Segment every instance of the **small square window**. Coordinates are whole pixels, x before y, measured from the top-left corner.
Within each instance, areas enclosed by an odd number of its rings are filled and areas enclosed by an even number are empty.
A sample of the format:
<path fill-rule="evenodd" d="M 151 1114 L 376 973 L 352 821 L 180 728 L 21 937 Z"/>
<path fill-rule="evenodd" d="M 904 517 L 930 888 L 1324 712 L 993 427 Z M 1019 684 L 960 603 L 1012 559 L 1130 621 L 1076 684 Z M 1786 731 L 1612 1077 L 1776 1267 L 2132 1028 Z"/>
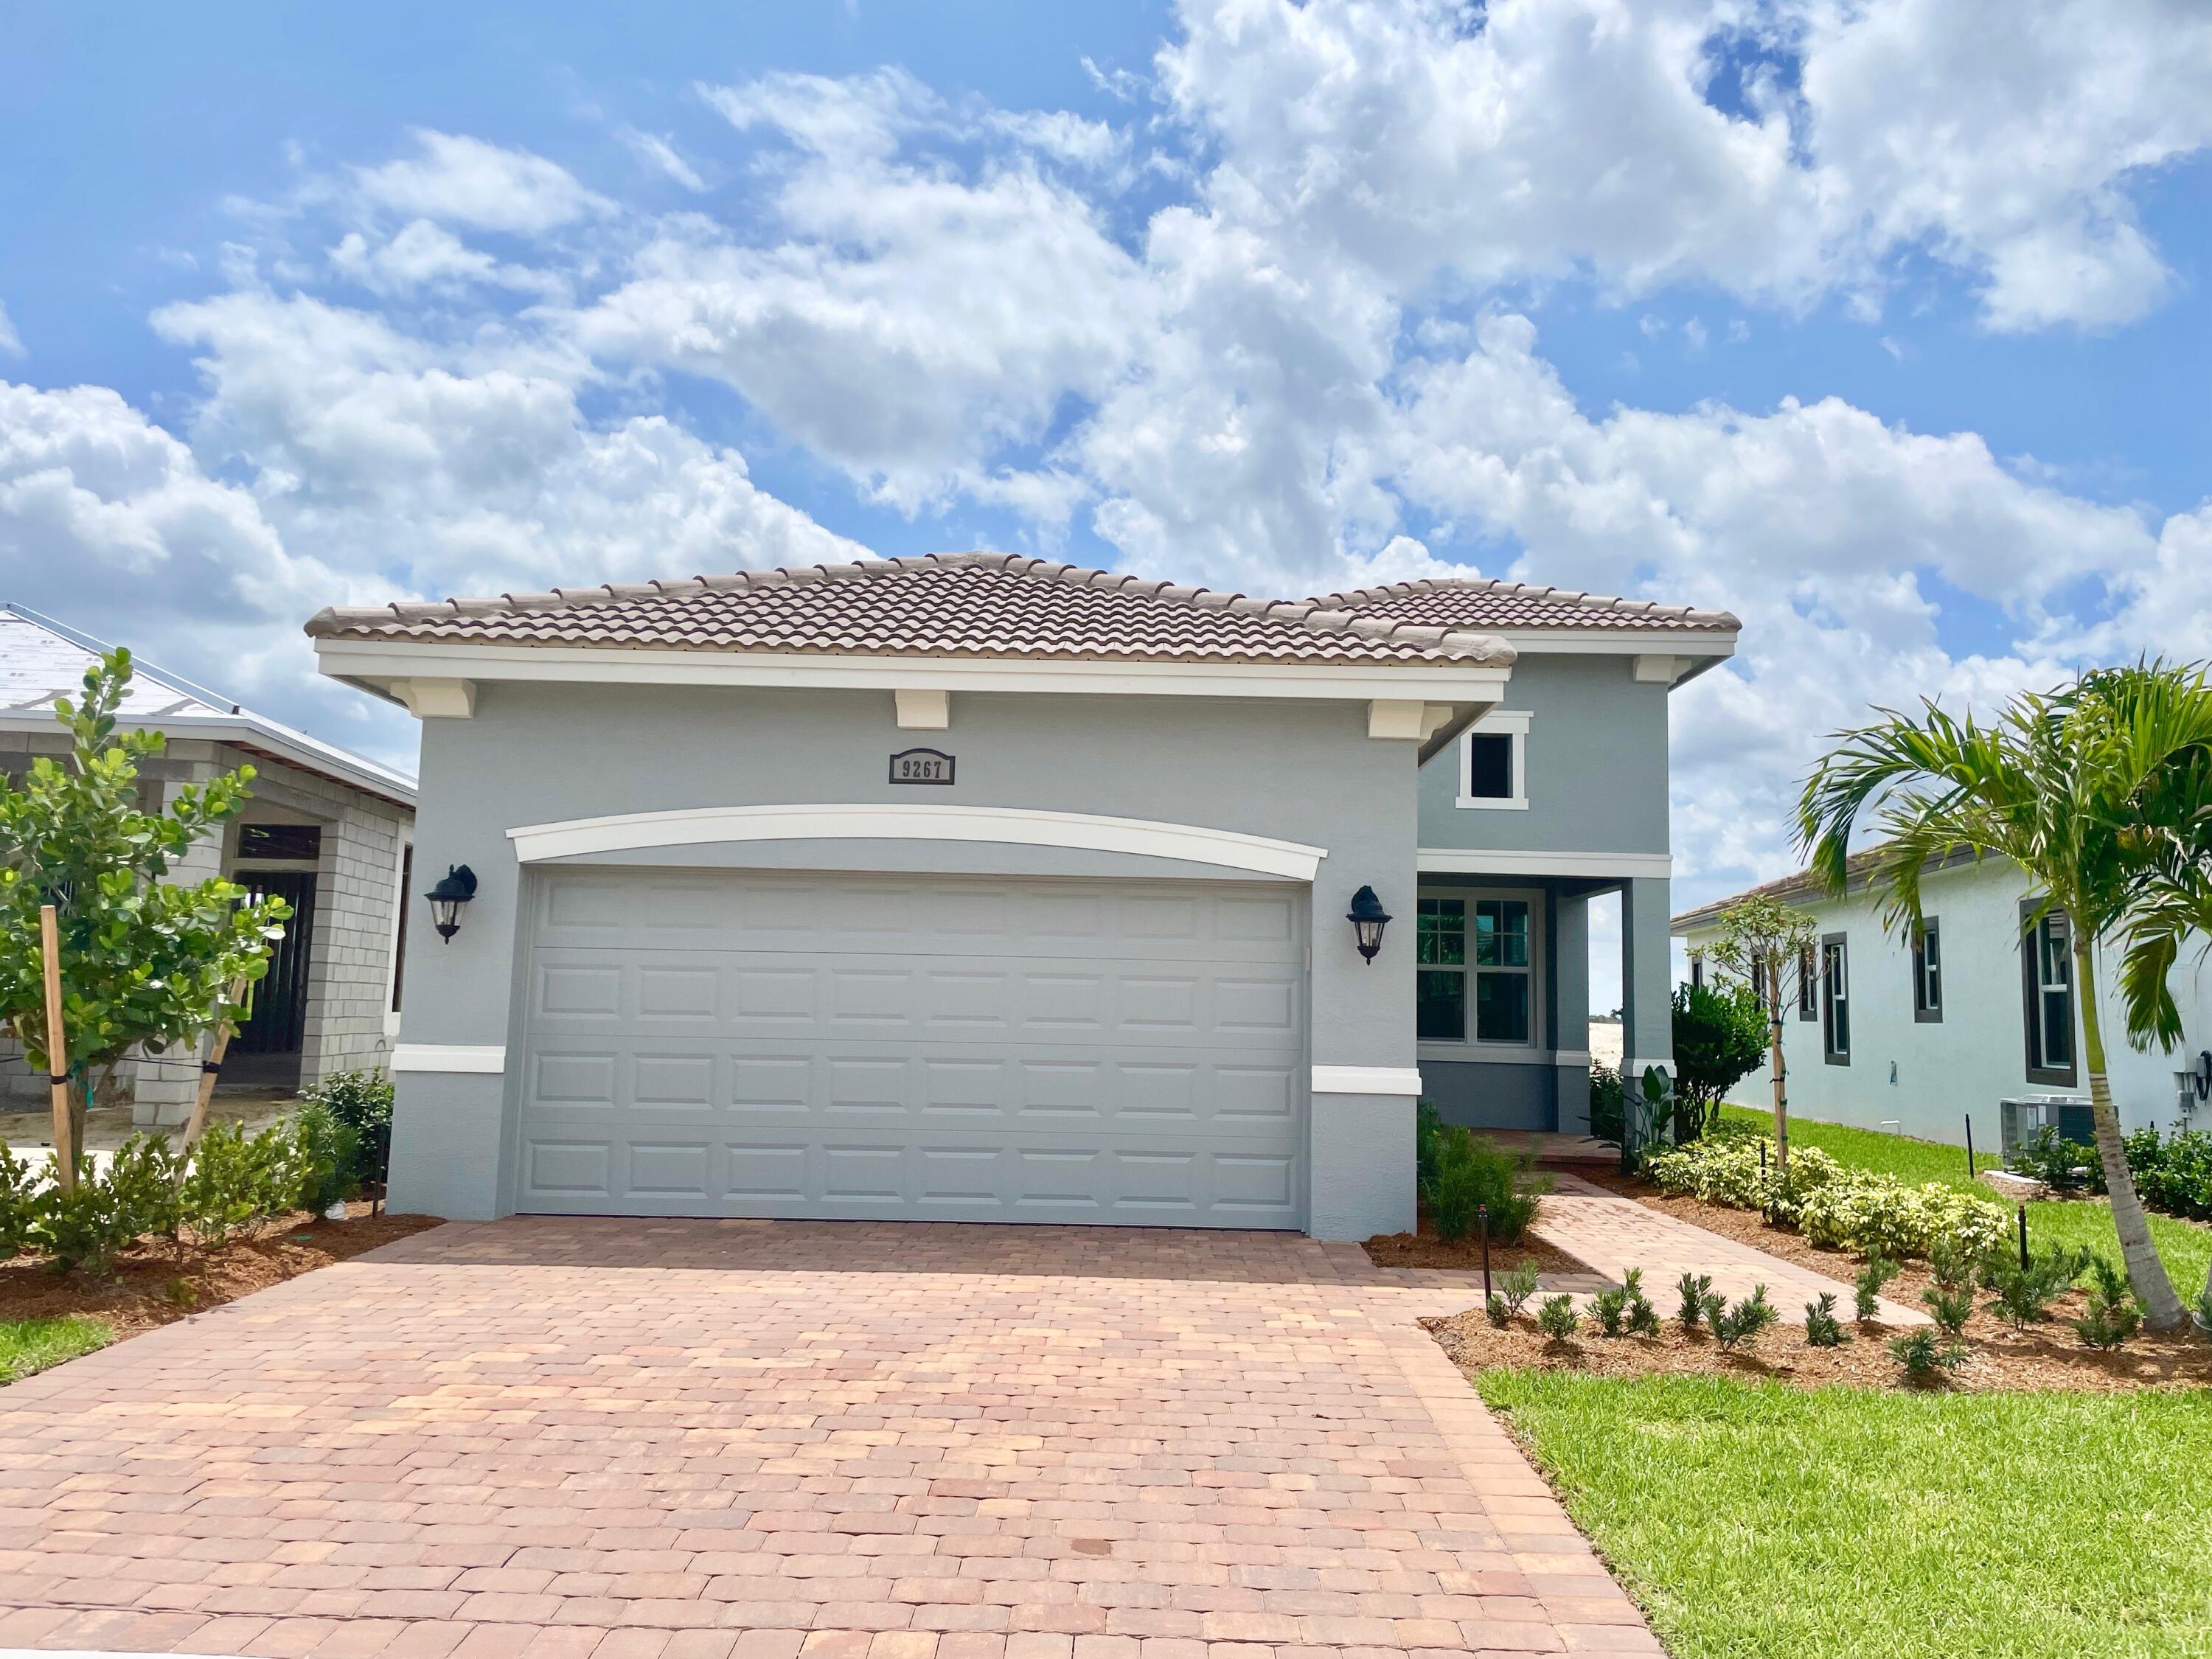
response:
<path fill-rule="evenodd" d="M 1473 799 L 1502 800 L 1513 799 L 1513 748 L 1516 739 L 1511 734 L 1474 732 L 1468 737 L 1467 794 Z"/>

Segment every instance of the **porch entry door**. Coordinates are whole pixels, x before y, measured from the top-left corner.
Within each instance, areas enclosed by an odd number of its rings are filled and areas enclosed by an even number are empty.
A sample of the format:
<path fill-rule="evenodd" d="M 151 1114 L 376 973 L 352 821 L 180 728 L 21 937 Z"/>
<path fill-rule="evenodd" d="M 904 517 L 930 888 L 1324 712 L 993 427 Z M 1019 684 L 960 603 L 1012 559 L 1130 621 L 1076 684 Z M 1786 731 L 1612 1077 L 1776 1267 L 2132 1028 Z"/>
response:
<path fill-rule="evenodd" d="M 1304 890 L 1287 884 L 1060 880 L 811 872 L 572 869 L 541 877 L 532 892 L 515 1193 L 524 1212 L 1099 1223 L 1295 1229 L 1305 1213 Z"/>
<path fill-rule="evenodd" d="M 253 872 L 244 869 L 231 878 L 246 889 L 249 902 L 270 896 L 283 899 L 293 909 L 282 939 L 275 942 L 264 978 L 250 989 L 250 1012 L 232 1039 L 231 1052 L 247 1054 L 289 1054 L 302 1049 L 314 917 L 315 874 L 309 872 Z"/>

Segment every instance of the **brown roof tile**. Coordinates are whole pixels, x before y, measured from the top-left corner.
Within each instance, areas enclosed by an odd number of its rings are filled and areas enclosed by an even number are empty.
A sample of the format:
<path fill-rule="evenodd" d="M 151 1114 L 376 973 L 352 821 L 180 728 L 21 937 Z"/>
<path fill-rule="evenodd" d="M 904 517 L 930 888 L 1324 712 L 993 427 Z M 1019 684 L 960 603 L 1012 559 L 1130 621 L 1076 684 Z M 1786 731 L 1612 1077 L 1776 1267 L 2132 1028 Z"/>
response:
<path fill-rule="evenodd" d="M 1440 621 L 1382 616 L 1318 601 L 1279 601 L 1193 588 L 1010 554 L 965 553 L 779 569 L 499 597 L 324 610 L 306 628 L 315 638 L 754 652 L 1144 661 L 1510 665 L 1516 653 L 1497 637 Z"/>
<path fill-rule="evenodd" d="M 1313 603 L 1428 625 L 1486 629 L 1524 629 L 1564 628 L 1629 630 L 1737 630 L 1741 624 L 1734 614 L 1475 577 L 1427 579 L 1331 594 Z"/>

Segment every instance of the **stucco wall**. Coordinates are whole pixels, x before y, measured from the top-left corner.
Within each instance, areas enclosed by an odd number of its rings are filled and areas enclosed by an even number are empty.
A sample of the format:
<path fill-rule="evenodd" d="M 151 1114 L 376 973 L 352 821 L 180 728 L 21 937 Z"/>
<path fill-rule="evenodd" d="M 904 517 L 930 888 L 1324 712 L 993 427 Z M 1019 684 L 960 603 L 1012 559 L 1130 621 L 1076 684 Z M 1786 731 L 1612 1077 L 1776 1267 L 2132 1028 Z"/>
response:
<path fill-rule="evenodd" d="M 1819 920 L 1822 933 L 1843 932 L 1849 941 L 1852 1039 L 1848 1066 L 1824 1062 L 1820 1020 L 1800 1021 L 1793 1000 L 1784 1029 L 1792 1115 L 1870 1127 L 1891 1126 L 1913 1136 L 1960 1145 L 1971 1112 L 1977 1148 L 1994 1152 L 1998 1138 L 1997 1103 L 2002 1098 L 2063 1095 L 2088 1097 L 2086 1066 L 2074 1090 L 2029 1080 L 2026 1070 L 2018 906 L 2027 885 L 2014 866 L 1994 862 L 1936 873 L 1925 884 L 1925 909 L 1939 921 L 1945 1008 L 1940 1024 L 1914 1019 L 1910 954 L 1902 938 L 1883 933 L 1876 906 L 1865 897 L 1793 902 Z M 2167 1126 L 2172 1118 L 2172 1072 L 2212 1042 L 2212 969 L 2201 970 L 2186 953 L 2171 981 L 2187 1028 L 2184 1048 L 2173 1056 L 2129 1048 L 2111 982 L 2118 958 L 2107 951 L 2100 964 L 2100 1009 L 2116 1103 L 2126 1127 Z M 1732 1097 L 1746 1104 L 1768 1104 L 1764 1070 L 1739 1084 Z M 1711 944 L 1710 930 L 1686 936 L 1692 951 Z"/>
<path fill-rule="evenodd" d="M 424 887 L 453 863 L 470 864 L 481 883 L 459 936 L 448 945 L 427 927 L 410 928 L 404 1042 L 520 1047 L 517 951 L 522 874 L 506 831 L 521 825 L 594 816 L 708 805 L 879 801 L 1030 807 L 1194 824 L 1306 842 L 1328 849 L 1313 887 L 1312 1061 L 1323 1066 L 1413 1066 L 1413 745 L 1368 738 L 1364 702 L 960 694 L 947 732 L 898 731 L 889 692 L 484 684 L 471 719 L 424 723 L 416 884 Z M 514 1096 L 498 1078 L 401 1073 L 392 1170 L 395 1204 L 453 1216 L 499 1213 L 513 1203 L 497 1184 L 513 1136 Z M 1312 1214 L 1370 1233 L 1412 1224 L 1411 1105 L 1337 1096 L 1316 1121 Z M 1402 919 L 1373 965 L 1358 957 L 1344 913 L 1364 883 Z M 952 788 L 904 788 L 887 782 L 889 754 L 921 744 L 957 756 Z M 887 842 L 866 853 L 878 868 L 975 869 L 975 848 Z M 1008 861 L 1027 873 L 1108 874 L 1093 855 L 1022 848 Z M 699 854 L 700 864 L 791 859 L 790 848 L 724 848 Z M 1221 878 L 1218 867 L 1127 860 L 1130 872 Z M 815 867 L 848 867 L 854 843 L 829 847 Z"/>

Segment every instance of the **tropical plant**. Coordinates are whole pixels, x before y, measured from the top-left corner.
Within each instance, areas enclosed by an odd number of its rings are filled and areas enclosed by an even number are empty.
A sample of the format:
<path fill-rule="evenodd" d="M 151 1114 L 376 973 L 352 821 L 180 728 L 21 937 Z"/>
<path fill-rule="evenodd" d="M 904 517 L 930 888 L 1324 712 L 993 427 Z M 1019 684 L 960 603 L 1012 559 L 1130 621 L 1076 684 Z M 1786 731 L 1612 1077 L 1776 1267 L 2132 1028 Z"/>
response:
<path fill-rule="evenodd" d="M 1676 1100 L 1674 1121 L 1677 1140 L 1696 1140 L 1716 1125 L 1729 1089 L 1757 1069 L 1767 1054 L 1769 1018 L 1747 982 L 1729 985 L 1678 985 L 1673 1000 L 1672 1031 Z"/>
<path fill-rule="evenodd" d="M 1593 1295 L 1589 1312 L 1600 1334 L 1608 1338 L 1616 1338 L 1624 1334 L 1628 1297 L 1626 1291 L 1618 1287 L 1608 1287 Z"/>
<path fill-rule="evenodd" d="M 1818 927 L 1815 919 L 1771 894 L 1751 894 L 1729 903 L 1717 916 L 1717 938 L 1711 953 L 1718 963 L 1747 981 L 1754 981 L 1766 1013 L 1768 1054 L 1777 1159 L 1785 1169 L 1790 1160 L 1785 1060 L 1784 1054 L 1784 1008 L 1790 975 L 1801 978 Z"/>
<path fill-rule="evenodd" d="M 1533 1262 L 1524 1262 L 1504 1274 L 1497 1281 L 1500 1297 L 1509 1317 L 1517 1316 L 1528 1301 L 1535 1295 L 1540 1285 L 1540 1274 Z"/>
<path fill-rule="evenodd" d="M 1461 1127 L 1439 1127 L 1433 1138 L 1433 1174 L 1419 1195 L 1439 1238 L 1452 1243 L 1474 1234 L 1486 1210 L 1490 1237 L 1500 1243 L 1517 1243 L 1537 1213 L 1540 1194 L 1549 1188 L 1549 1178 L 1534 1174 L 1533 1152 L 1512 1153 Z"/>
<path fill-rule="evenodd" d="M 2100 1256 L 2090 1261 L 2091 1285 L 2085 1314 L 2073 1322 L 2073 1328 L 2087 1346 L 2106 1351 L 2117 1350 L 2133 1336 L 2143 1321 L 2142 1308 L 2126 1274 Z"/>
<path fill-rule="evenodd" d="M 1643 1275 L 1641 1268 L 1628 1268 L 1624 1273 L 1622 1287 L 1626 1304 L 1626 1328 L 1631 1334 L 1656 1334 L 1660 1328 L 1659 1316 L 1643 1289 Z"/>
<path fill-rule="evenodd" d="M 1994 1306 L 2017 1331 L 2049 1317 L 2050 1306 L 2073 1286 L 2092 1261 L 2094 1252 L 2056 1243 L 2035 1253 L 2024 1264 L 2012 1252 L 2000 1249 L 1989 1254 L 1981 1264 L 1978 1278 L 1983 1288 L 1994 1293 Z"/>
<path fill-rule="evenodd" d="M 2200 1130 L 2178 1130 L 2162 1141 L 2156 1127 L 2147 1126 L 2125 1138 L 2125 1156 L 2145 1204 L 2152 1208 L 2198 1221 L 2212 1220 L 2212 1133 Z"/>
<path fill-rule="evenodd" d="M 1594 1061 L 1589 1071 L 1589 1123 L 1592 1138 L 1620 1145 L 1625 1133 L 1626 1087 L 1619 1068 Z"/>
<path fill-rule="evenodd" d="M 2106 1178 L 2095 1147 L 2066 1139 L 2054 1126 L 2045 1125 L 2030 1141 L 2017 1146 L 2004 1164 L 2008 1170 L 2033 1178 L 2056 1193 L 2080 1189 L 2098 1192 L 2106 1190 Z"/>
<path fill-rule="evenodd" d="M 42 1181 L 31 1166 L 0 1143 L 0 1261 L 33 1249 L 37 1216 L 37 1198 Z"/>
<path fill-rule="evenodd" d="M 1851 1340 L 1836 1315 L 1837 1297 L 1833 1292 L 1822 1292 L 1817 1299 L 1805 1305 L 1805 1331 L 1807 1345 L 1816 1347 L 1836 1347 Z"/>
<path fill-rule="evenodd" d="M 174 1164 L 178 1155 L 166 1137 L 133 1135 L 101 1164 L 82 1158 L 76 1182 L 48 1184 L 37 1198 L 30 1241 L 32 1247 L 52 1256 L 57 1268 L 104 1273 L 124 1249 L 142 1237 L 173 1231 L 177 1211 Z"/>
<path fill-rule="evenodd" d="M 1539 1307 L 1536 1322 L 1540 1330 L 1553 1342 L 1564 1342 L 1574 1334 L 1581 1321 L 1570 1295 L 1560 1293 L 1547 1298 Z"/>
<path fill-rule="evenodd" d="M 1879 1299 L 1885 1286 L 1900 1270 L 1898 1263 L 1877 1252 L 1869 1256 L 1854 1279 L 1855 1316 L 1860 1322 L 1871 1322 L 1879 1316 Z"/>
<path fill-rule="evenodd" d="M 1758 1336 L 1778 1320 L 1778 1312 L 1768 1300 L 1765 1285 L 1755 1285 L 1752 1294 L 1723 1309 L 1711 1322 L 1717 1339 L 1723 1352 L 1754 1343 Z"/>
<path fill-rule="evenodd" d="M 1705 1318 L 1709 1299 L 1712 1295 L 1712 1283 L 1710 1274 L 1695 1274 L 1686 1270 L 1678 1280 L 1676 1289 L 1678 1298 L 1678 1318 L 1686 1333 L 1696 1329 Z"/>
<path fill-rule="evenodd" d="M 333 1073 L 301 1093 L 307 1105 L 322 1107 L 356 1137 L 355 1146 L 345 1170 L 352 1187 L 381 1187 L 387 1178 L 391 1127 L 395 1091 L 390 1078 L 379 1068 Z M 1428 1120 L 1434 1119 L 1434 1110 L 1425 1104 L 1419 1109 Z M 1417 1158 L 1422 1139 L 1417 1130 Z"/>
<path fill-rule="evenodd" d="M 1923 1384 L 1931 1383 L 1963 1364 L 1968 1356 L 1964 1344 L 1954 1340 L 1942 1340 L 1935 1328 L 1924 1326 L 1904 1336 L 1891 1340 L 1887 1346 L 1891 1356 L 1904 1368 L 1910 1381 Z"/>
<path fill-rule="evenodd" d="M 320 1217 L 359 1188 L 356 1164 L 360 1141 L 359 1133 L 320 1101 L 308 1100 L 294 1116 L 292 1122 L 294 1185 L 291 1195 L 293 1206 Z"/>
<path fill-rule="evenodd" d="M 1923 1290 L 1923 1297 L 1936 1325 L 1948 1335 L 1955 1338 L 1961 1336 L 1974 1309 L 1972 1295 L 1965 1286 L 1946 1285 L 1939 1282 L 1930 1284 Z"/>
<path fill-rule="evenodd" d="M 2212 899 L 2204 857 L 2212 847 L 2212 694 L 2202 671 L 2149 664 L 2091 672 L 2057 693 L 2020 695 L 1991 725 L 1953 716 L 1929 701 L 1916 717 L 1885 709 L 1875 723 L 1838 735 L 1837 745 L 1808 777 L 1800 801 L 1799 834 L 1817 872 L 1833 892 L 1862 868 L 1887 927 L 1921 927 L 1923 872 L 1960 858 L 2002 857 L 2027 874 L 2038 894 L 2022 921 L 2025 938 L 2056 913 L 2068 921 L 2097 1150 L 2107 1177 L 2114 1226 L 2130 1279 L 2155 1329 L 2179 1326 L 2185 1313 L 2152 1241 L 2142 1205 L 2124 1155 L 2122 1133 L 2110 1086 L 2094 957 L 2100 940 L 2128 939 L 2121 979 L 2130 1040 L 2172 1044 L 2180 1027 L 2166 976 L 2184 933 L 2212 920 L 2212 908 L 2191 908 L 2197 898 Z M 1854 865 L 1850 846 L 1868 817 L 1881 840 Z"/>
<path fill-rule="evenodd" d="M 240 1010 L 230 1000 L 234 986 L 262 976 L 270 945 L 290 911 L 274 897 L 247 904 L 246 889 L 216 878 L 183 886 L 164 879 L 176 861 L 243 808 L 252 768 L 179 787 L 165 812 L 138 809 L 139 763 L 163 753 L 161 733 L 118 730 L 117 716 L 133 677 L 128 652 L 117 650 L 86 670 L 82 701 L 57 700 L 54 712 L 73 745 L 66 762 L 39 756 L 18 786 L 0 779 L 0 1021 L 14 1031 L 33 1072 L 51 1072 L 40 908 L 52 904 L 58 913 L 64 1043 L 70 1066 L 69 1146 L 82 1152 L 85 1077 L 110 1067 L 135 1046 L 185 1048 Z M 76 1158 L 59 1158 L 56 1176 L 64 1189 L 78 1179 Z"/>

